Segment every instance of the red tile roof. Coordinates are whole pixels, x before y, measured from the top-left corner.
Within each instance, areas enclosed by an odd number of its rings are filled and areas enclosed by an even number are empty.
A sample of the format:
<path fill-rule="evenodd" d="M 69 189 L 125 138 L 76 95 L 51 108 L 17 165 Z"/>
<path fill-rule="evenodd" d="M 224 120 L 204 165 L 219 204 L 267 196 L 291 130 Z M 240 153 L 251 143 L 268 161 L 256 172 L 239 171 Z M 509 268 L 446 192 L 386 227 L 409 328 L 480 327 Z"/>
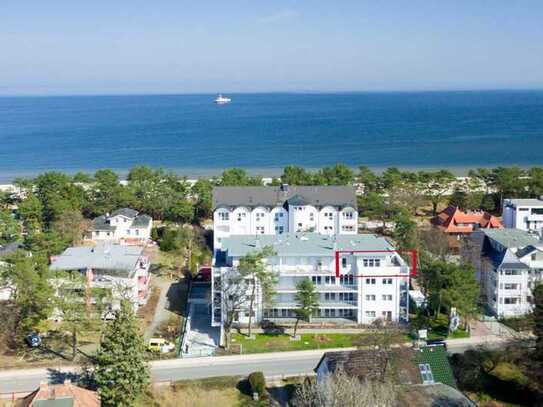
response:
<path fill-rule="evenodd" d="M 462 211 L 457 207 L 450 205 L 431 220 L 432 224 L 442 229 L 445 233 L 468 234 L 479 228 L 504 228 L 498 218 L 483 211 L 465 212 Z"/>
<path fill-rule="evenodd" d="M 79 387 L 72 384 L 68 381 L 63 384 L 58 384 L 54 385 L 48 384 L 41 384 L 39 388 L 21 400 L 21 406 L 26 407 L 34 406 L 35 402 L 40 401 L 47 400 L 51 401 L 56 400 L 70 399 L 73 400 L 73 407 L 99 407 L 100 403 L 96 392 Z"/>

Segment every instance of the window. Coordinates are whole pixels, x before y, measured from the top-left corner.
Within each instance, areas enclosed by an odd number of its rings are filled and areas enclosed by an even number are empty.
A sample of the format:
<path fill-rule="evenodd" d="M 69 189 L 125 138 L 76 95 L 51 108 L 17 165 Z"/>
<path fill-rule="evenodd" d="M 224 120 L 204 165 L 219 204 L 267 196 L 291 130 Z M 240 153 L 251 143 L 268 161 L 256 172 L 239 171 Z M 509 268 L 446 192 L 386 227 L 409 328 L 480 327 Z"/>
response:
<path fill-rule="evenodd" d="M 365 311 L 366 318 L 367 317 L 374 318 L 376 316 L 376 312 L 374 311 Z"/>
<path fill-rule="evenodd" d="M 392 278 L 383 278 L 382 280 L 382 284 L 387 285 L 391 285 L 392 283 Z"/>
<path fill-rule="evenodd" d="M 343 257 L 342 260 L 342 268 L 346 268 L 347 266 L 347 258 Z"/>
<path fill-rule="evenodd" d="M 531 260 L 533 261 L 537 260 L 537 256 L 534 252 L 531 256 Z"/>
<path fill-rule="evenodd" d="M 505 269 L 507 270 L 503 270 L 503 274 L 508 275 L 521 275 L 520 270 Z"/>
<path fill-rule="evenodd" d="M 353 219 L 354 217 L 354 213 L 351 211 L 347 212 L 343 212 L 343 217 L 346 219 Z"/>
<path fill-rule="evenodd" d="M 391 321 L 392 319 L 392 311 L 383 311 L 382 314 L 383 319 L 388 320 L 386 321 Z"/>
<path fill-rule="evenodd" d="M 342 301 L 354 301 L 354 293 L 339 293 L 339 300 Z"/>
<path fill-rule="evenodd" d="M 363 259 L 363 266 L 366 267 L 380 267 L 380 259 Z"/>
<path fill-rule="evenodd" d="M 328 301 L 334 301 L 336 300 L 336 296 L 335 293 L 325 293 L 325 300 Z"/>
<path fill-rule="evenodd" d="M 218 212 L 218 216 L 219 220 L 224 221 L 228 221 L 229 219 L 229 213 L 227 212 Z"/>
<path fill-rule="evenodd" d="M 276 233 L 281 234 L 284 232 L 284 227 L 282 226 L 275 226 L 275 229 Z"/>
<path fill-rule="evenodd" d="M 504 300 L 504 304 L 511 305 L 519 304 L 520 303 L 519 298 L 511 297 L 505 297 Z"/>
<path fill-rule="evenodd" d="M 136 229 L 135 232 L 136 236 L 139 236 L 139 229 Z"/>
<path fill-rule="evenodd" d="M 312 211 L 309 215 L 309 220 L 313 222 L 314 220 L 314 214 Z"/>
<path fill-rule="evenodd" d="M 507 283 L 504 284 L 504 289 L 509 290 L 515 290 L 519 288 L 519 284 Z"/>
<path fill-rule="evenodd" d="M 419 368 L 423 383 L 424 384 L 434 384 L 434 379 L 432 371 L 429 364 L 419 364 Z"/>
<path fill-rule="evenodd" d="M 374 301 L 376 300 L 376 296 L 374 295 L 366 295 L 365 297 L 367 301 Z"/>
<path fill-rule="evenodd" d="M 242 212 L 238 213 L 237 217 L 237 221 L 240 222 L 246 217 L 246 213 L 245 212 Z"/>
<path fill-rule="evenodd" d="M 320 285 L 321 283 L 321 276 L 312 276 L 312 281 L 314 285 Z"/>
<path fill-rule="evenodd" d="M 354 283 L 354 276 L 352 275 L 341 275 L 340 278 L 340 284 L 345 285 L 353 285 Z"/>
<path fill-rule="evenodd" d="M 333 220 L 333 213 L 331 212 L 325 212 L 324 214 L 325 218 L 328 218 L 329 220 Z"/>
<path fill-rule="evenodd" d="M 336 277 L 334 276 L 326 276 L 325 279 L 325 284 L 331 285 L 335 285 L 336 281 Z"/>
<path fill-rule="evenodd" d="M 256 226 L 256 230 L 257 234 L 264 234 L 264 226 Z"/>
<path fill-rule="evenodd" d="M 354 226 L 350 225 L 343 225 L 342 227 L 342 231 L 350 231 L 348 232 L 354 231 Z"/>
<path fill-rule="evenodd" d="M 366 284 L 372 284 L 372 285 L 376 284 L 376 279 L 374 278 L 366 278 Z"/>
<path fill-rule="evenodd" d="M 392 295 L 382 295 L 382 300 L 387 301 L 392 301 Z"/>

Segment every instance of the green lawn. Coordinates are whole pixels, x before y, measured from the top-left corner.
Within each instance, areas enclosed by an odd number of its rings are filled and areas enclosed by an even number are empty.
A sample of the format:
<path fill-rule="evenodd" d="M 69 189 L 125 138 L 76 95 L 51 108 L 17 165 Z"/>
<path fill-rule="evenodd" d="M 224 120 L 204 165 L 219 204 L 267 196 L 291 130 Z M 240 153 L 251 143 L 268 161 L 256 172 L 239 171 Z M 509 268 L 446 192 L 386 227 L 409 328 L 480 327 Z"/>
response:
<path fill-rule="evenodd" d="M 256 334 L 254 339 L 249 339 L 244 335 L 236 333 L 232 335 L 232 344 L 241 344 L 242 348 L 241 350 L 242 354 L 269 352 L 320 349 L 348 347 L 353 347 L 358 345 L 364 337 L 368 337 L 368 334 L 344 334 L 340 333 L 326 334 L 302 334 L 300 340 L 291 340 L 290 335 L 284 334 Z M 407 341 L 407 337 L 401 339 Z"/>
<path fill-rule="evenodd" d="M 440 315 L 438 320 L 430 319 L 430 326 L 428 332 L 428 338 L 431 339 L 451 338 L 452 339 L 463 338 L 467 338 L 471 335 L 466 331 L 460 328 L 455 331 L 449 335 L 448 328 L 448 318 L 444 315 Z"/>

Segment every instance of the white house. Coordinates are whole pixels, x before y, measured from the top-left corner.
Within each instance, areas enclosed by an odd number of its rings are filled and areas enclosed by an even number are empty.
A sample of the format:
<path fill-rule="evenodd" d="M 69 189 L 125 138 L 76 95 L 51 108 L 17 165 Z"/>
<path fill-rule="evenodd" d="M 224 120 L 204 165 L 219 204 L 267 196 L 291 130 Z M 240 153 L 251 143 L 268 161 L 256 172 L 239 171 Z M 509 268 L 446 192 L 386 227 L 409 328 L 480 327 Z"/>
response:
<path fill-rule="evenodd" d="M 111 300 L 111 309 L 115 310 L 119 307 L 121 299 L 128 299 L 133 303 L 135 311 L 139 306 L 146 304 L 149 294 L 150 275 L 149 270 L 149 259 L 143 253 L 143 248 L 135 246 L 127 246 L 107 244 L 100 244 L 95 247 L 72 247 L 67 249 L 60 255 L 52 258 L 50 268 L 53 272 L 58 271 L 65 271 L 85 276 L 85 281 L 92 288 L 102 288 L 108 290 Z"/>
<path fill-rule="evenodd" d="M 529 231 L 533 231 L 543 235 L 543 196 L 538 199 L 505 199 L 503 204 L 502 221 L 503 225 L 507 228 L 514 228 Z"/>
<path fill-rule="evenodd" d="M 319 294 L 319 310 L 314 314 L 314 319 L 341 322 L 352 322 L 360 324 L 369 324 L 379 318 L 395 322 L 408 320 L 409 268 L 386 239 L 375 235 L 325 235 L 301 232 L 278 235 L 234 235 L 223 238 L 220 249 L 215 254 L 212 283 L 212 326 L 221 326 L 225 316 L 221 293 L 214 289 L 220 284 L 220 277 L 237 270 L 240 258 L 248 253 L 258 251 L 265 247 L 271 247 L 275 253 L 265 260 L 268 271 L 277 275 L 276 296 L 271 307 L 263 307 L 259 292 L 257 293 L 255 321 L 270 320 L 287 321 L 295 316 L 294 311 L 298 306 L 295 300 L 296 284 L 305 278 L 311 279 Z M 246 307 L 238 313 L 236 322 L 243 324 L 248 322 L 249 311 Z M 339 277 L 336 276 L 336 251 L 352 251 L 364 250 L 369 252 L 359 253 L 341 253 L 339 260 Z"/>
<path fill-rule="evenodd" d="M 357 227 L 358 217 L 355 190 L 351 187 L 341 186 L 291 186 L 284 184 L 280 186 L 234 187 L 217 187 L 213 189 L 213 202 L 214 246 L 215 250 L 220 248 L 224 238 L 233 235 L 278 235 L 299 232 L 312 232 L 329 235 L 338 234 L 346 234 L 353 235 L 357 233 Z"/>
<path fill-rule="evenodd" d="M 125 244 L 145 244 L 150 238 L 153 221 L 151 217 L 147 215 L 140 214 L 135 210 L 127 208 L 123 208 L 113 212 L 111 215 L 107 214 L 94 219 L 92 224 L 87 233 L 87 238 L 96 242 L 117 242 Z"/>
<path fill-rule="evenodd" d="M 468 254 L 477 269 L 482 288 L 482 297 L 490 312 L 500 317 L 511 317 L 520 316 L 528 313 L 533 309 L 532 290 L 537 284 L 542 283 L 543 269 L 543 242 L 532 234 L 518 229 L 482 229 L 473 233 L 471 237 L 472 242 Z"/>

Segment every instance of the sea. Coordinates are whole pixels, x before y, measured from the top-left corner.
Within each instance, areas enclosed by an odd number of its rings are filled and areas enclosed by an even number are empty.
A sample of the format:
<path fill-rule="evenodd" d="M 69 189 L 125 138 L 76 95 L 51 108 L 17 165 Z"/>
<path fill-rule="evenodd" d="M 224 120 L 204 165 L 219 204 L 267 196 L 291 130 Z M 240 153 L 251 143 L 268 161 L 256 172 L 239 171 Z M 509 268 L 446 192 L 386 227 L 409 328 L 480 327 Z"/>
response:
<path fill-rule="evenodd" d="M 543 165 L 543 91 L 456 91 L 452 92 L 322 93 L 283 93 L 227 94 L 233 101 L 225 105 L 214 105 L 215 94 L 178 95 L 73 96 L 39 97 L 0 97 L 0 182 L 8 182 L 19 176 L 33 176 L 44 171 L 57 170 L 72 173 L 79 171 L 91 172 L 101 168 L 111 168 L 123 175 L 133 166 L 145 164 L 172 170 L 190 177 L 214 175 L 229 167 L 242 167 L 251 173 L 267 176 L 280 174 L 283 167 L 291 164 L 313 169 L 341 162 L 353 167 L 365 165 L 377 170 L 392 166 L 408 169 L 448 168 L 460 174 L 470 168 L 515 165 L 524 167 Z"/>

